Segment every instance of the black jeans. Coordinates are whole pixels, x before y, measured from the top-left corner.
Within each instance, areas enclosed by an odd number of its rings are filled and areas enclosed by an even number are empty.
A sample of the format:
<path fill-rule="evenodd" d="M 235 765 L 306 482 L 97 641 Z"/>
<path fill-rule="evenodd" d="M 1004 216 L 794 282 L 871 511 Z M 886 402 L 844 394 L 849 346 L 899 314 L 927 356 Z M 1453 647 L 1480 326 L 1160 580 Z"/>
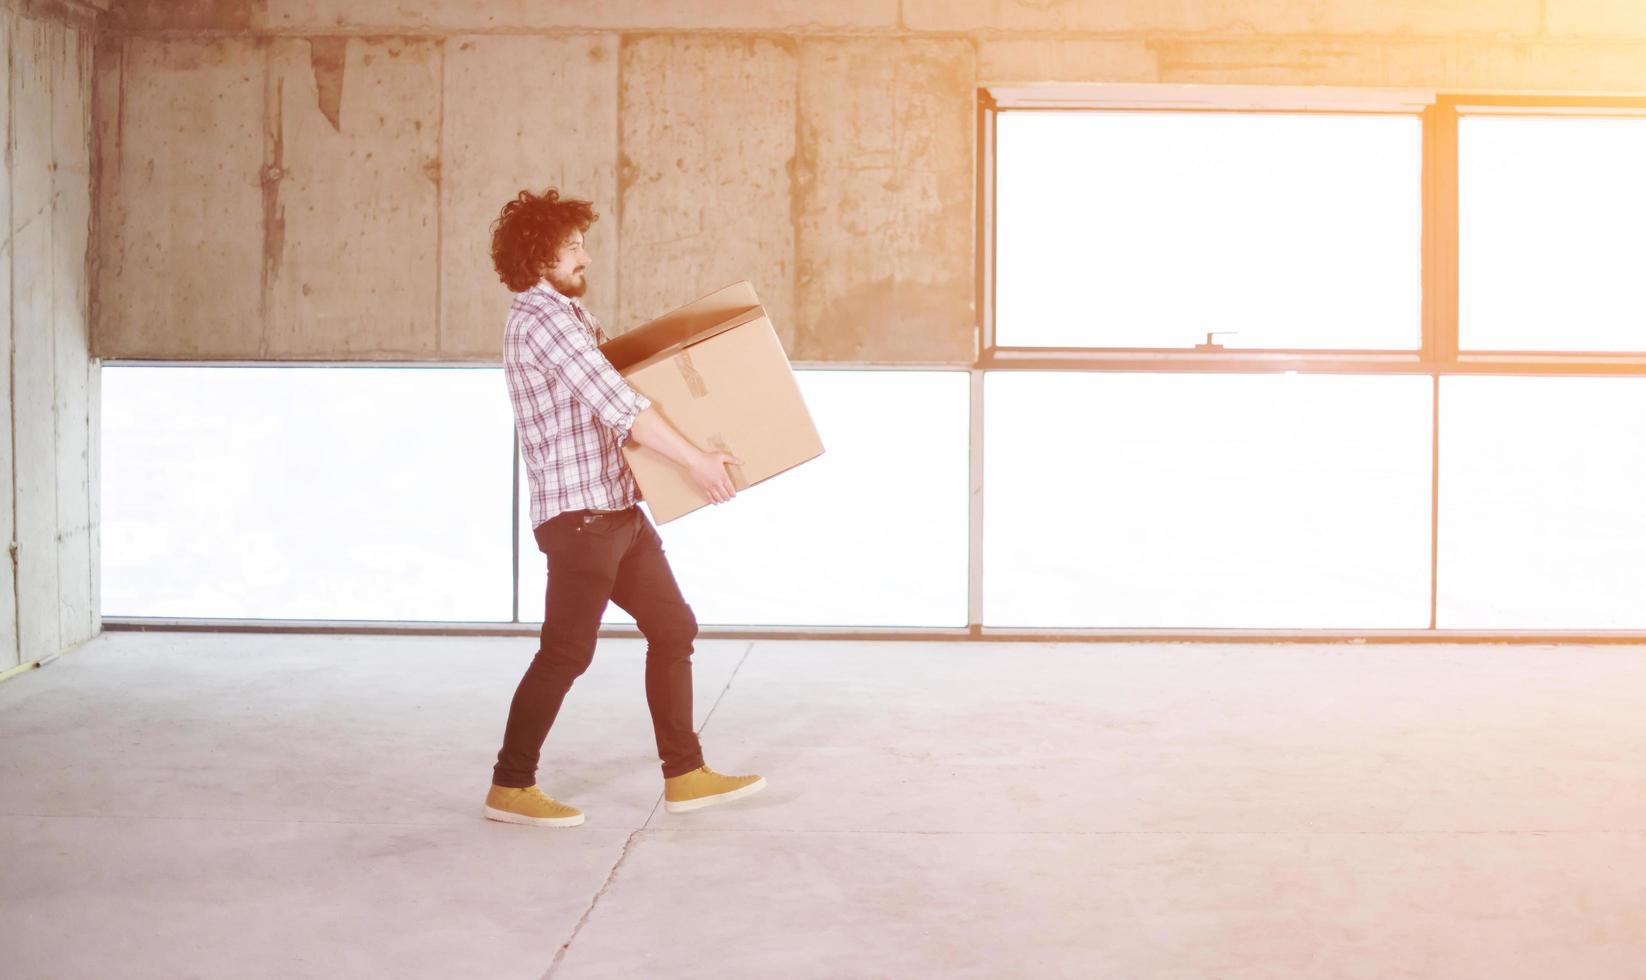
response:
<path fill-rule="evenodd" d="M 514 694 L 492 783 L 510 787 L 533 786 L 540 751 L 567 691 L 592 661 L 602 614 L 610 600 L 631 614 L 647 642 L 645 688 L 664 778 L 685 774 L 705 764 L 693 723 L 692 651 L 698 623 L 682 596 L 665 556 L 658 532 L 638 505 L 619 512 L 573 511 L 561 513 L 533 529 L 538 548 L 547 556 L 548 570 L 544 620 L 539 649 Z"/>

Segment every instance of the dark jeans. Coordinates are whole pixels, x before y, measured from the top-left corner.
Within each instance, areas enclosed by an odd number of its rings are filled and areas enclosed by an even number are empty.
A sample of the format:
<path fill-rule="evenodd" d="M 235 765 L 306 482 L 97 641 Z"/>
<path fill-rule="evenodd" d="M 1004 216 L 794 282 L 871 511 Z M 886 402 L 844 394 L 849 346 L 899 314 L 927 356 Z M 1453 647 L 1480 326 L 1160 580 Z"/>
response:
<path fill-rule="evenodd" d="M 664 778 L 685 774 L 704 764 L 700 743 L 693 728 L 691 656 L 698 623 L 680 592 L 655 528 L 638 505 L 621 512 L 572 511 L 561 513 L 534 529 L 534 538 L 549 562 L 544 621 L 539 649 L 515 692 L 492 781 L 501 787 L 533 786 L 541 748 L 567 691 L 592 661 L 602 614 L 609 600 L 630 613 L 647 641 L 645 688 Z"/>

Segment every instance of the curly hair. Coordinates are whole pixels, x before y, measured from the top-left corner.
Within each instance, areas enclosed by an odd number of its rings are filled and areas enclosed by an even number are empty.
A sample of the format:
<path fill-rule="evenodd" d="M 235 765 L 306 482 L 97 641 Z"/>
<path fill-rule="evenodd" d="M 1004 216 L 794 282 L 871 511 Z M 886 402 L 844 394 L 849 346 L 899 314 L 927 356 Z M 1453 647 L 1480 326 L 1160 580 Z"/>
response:
<path fill-rule="evenodd" d="M 500 279 L 512 292 L 523 292 L 541 280 L 545 268 L 553 265 L 559 248 L 573 229 L 585 232 L 598 217 L 589 201 L 561 197 L 558 191 L 551 187 L 539 196 L 523 189 L 516 198 L 506 203 L 491 227 L 491 257 Z"/>

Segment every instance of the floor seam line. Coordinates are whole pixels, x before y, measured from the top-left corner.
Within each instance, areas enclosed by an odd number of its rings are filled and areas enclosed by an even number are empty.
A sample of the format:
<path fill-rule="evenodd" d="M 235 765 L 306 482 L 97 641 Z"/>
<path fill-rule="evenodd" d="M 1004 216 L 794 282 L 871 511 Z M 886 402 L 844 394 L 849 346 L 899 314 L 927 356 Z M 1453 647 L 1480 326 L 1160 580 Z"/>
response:
<path fill-rule="evenodd" d="M 614 864 L 601 888 L 594 895 L 589 906 L 580 917 L 567 939 L 562 943 L 541 980 L 549 980 L 561 965 L 568 950 L 589 919 L 600 900 L 613 885 L 619 869 L 630 853 L 638 836 L 643 833 L 643 829 L 638 829 L 630 833 L 617 860 Z"/>
<path fill-rule="evenodd" d="M 731 673 L 716 700 L 698 730 L 699 736 L 706 729 L 713 716 L 734 682 L 736 677 L 752 652 L 756 641 L 749 641 L 744 653 Z"/>

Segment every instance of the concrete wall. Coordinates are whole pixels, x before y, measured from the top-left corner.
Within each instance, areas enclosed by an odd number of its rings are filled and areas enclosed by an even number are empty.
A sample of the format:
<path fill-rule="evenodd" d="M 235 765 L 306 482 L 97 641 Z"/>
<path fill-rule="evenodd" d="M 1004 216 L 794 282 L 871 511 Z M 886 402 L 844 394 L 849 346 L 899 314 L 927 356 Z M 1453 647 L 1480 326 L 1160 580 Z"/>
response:
<path fill-rule="evenodd" d="M 105 357 L 496 360 L 507 294 L 489 268 L 486 225 L 515 189 L 553 184 L 596 202 L 590 301 L 615 333 L 736 278 L 750 278 L 766 302 L 794 361 L 965 364 L 974 359 L 974 95 L 979 84 L 1083 82 L 1317 85 L 1483 92 L 1646 93 L 1646 4 L 1632 0 L 940 0 L 605 0 L 123 0 L 99 49 L 100 236 L 94 349 Z"/>
<path fill-rule="evenodd" d="M 2 102 L 8 146 L 0 172 L 0 224 L 7 232 L 0 278 L 0 315 L 5 315 L 9 370 L 0 374 L 9 410 L 0 440 L 0 482 L 0 540 L 12 545 L 14 560 L 0 560 L 0 671 L 85 642 L 100 630 L 96 577 L 99 563 L 96 496 L 97 370 L 89 355 L 89 296 L 88 251 L 92 221 L 91 106 L 94 9 L 80 4 L 0 3 L 0 47 L 9 66 L 7 98 Z"/>

